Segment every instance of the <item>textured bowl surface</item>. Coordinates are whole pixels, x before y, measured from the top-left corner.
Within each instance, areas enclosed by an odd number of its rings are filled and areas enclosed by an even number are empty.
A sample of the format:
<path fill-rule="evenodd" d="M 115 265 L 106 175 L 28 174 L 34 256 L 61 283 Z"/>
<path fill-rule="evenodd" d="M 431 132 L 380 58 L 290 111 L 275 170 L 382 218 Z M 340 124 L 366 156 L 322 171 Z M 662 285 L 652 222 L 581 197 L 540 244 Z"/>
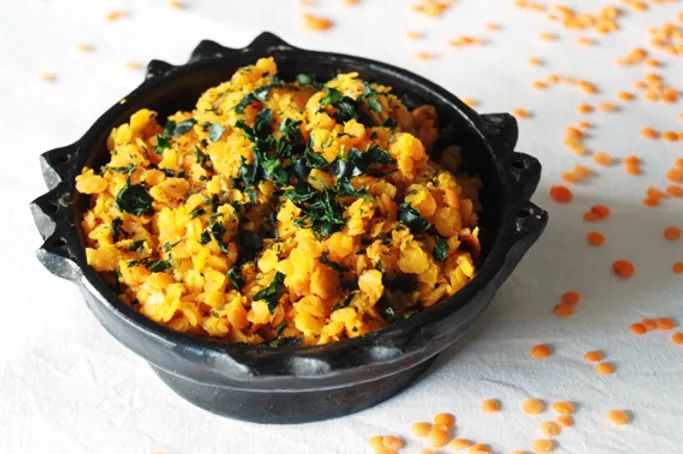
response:
<path fill-rule="evenodd" d="M 263 33 L 244 49 L 229 49 L 207 40 L 198 45 L 187 64 L 178 66 L 155 60 L 149 63 L 146 80 L 123 100 L 104 113 L 76 143 L 46 152 L 40 157 L 44 176 L 50 191 L 31 203 L 31 210 L 44 242 L 36 255 L 51 272 L 78 284 L 90 309 L 115 338 L 149 362 L 162 380 L 181 396 L 202 407 L 227 416 L 254 421 L 276 423 L 303 422 L 339 416 L 368 407 L 391 396 L 412 382 L 437 354 L 457 340 L 488 305 L 496 291 L 544 229 L 548 215 L 528 200 L 539 181 L 541 168 L 536 158 L 514 151 L 518 132 L 514 118 L 506 114 L 479 115 L 444 89 L 408 71 L 364 58 L 294 48 L 270 33 Z M 191 109 L 200 92 L 229 78 L 236 69 L 265 56 L 275 56 L 282 79 L 289 80 L 305 72 L 325 81 L 340 72 L 358 71 L 363 78 L 392 86 L 401 99 L 411 108 L 424 103 L 434 104 L 440 116 L 440 140 L 461 145 L 467 170 L 480 176 L 483 183 L 481 199 L 484 208 L 480 216 L 482 256 L 475 278 L 453 296 L 409 319 L 361 337 L 320 346 L 271 348 L 227 343 L 174 332 L 144 317 L 120 301 L 113 290 L 86 263 L 80 217 L 88 205 L 87 197 L 75 193 L 74 178 L 85 164 L 96 169 L 109 159 L 105 141 L 112 127 L 127 121 L 130 114 L 143 107 L 158 111 L 162 117 L 182 109 Z"/>

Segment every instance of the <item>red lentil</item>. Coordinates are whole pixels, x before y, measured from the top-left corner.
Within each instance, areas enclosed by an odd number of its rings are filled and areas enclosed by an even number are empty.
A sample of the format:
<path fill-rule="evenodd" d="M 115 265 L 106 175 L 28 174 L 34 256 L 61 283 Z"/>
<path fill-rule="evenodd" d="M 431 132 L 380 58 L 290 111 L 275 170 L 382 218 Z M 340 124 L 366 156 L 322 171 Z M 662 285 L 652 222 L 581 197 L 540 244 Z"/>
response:
<path fill-rule="evenodd" d="M 499 400 L 495 399 L 486 399 L 481 403 L 480 407 L 481 411 L 488 413 L 491 413 L 500 411 L 501 405 Z"/>
<path fill-rule="evenodd" d="M 624 425 L 630 423 L 632 418 L 630 412 L 624 410 L 616 409 L 612 409 L 607 414 L 607 418 L 613 423 L 619 425 Z"/>
<path fill-rule="evenodd" d="M 523 402 L 522 407 L 523 411 L 527 414 L 533 414 L 531 415 L 539 414 L 545 411 L 546 407 L 545 403 L 538 399 L 528 399 Z"/>
<path fill-rule="evenodd" d="M 632 277 L 635 271 L 635 269 L 633 265 L 630 261 L 621 259 L 614 262 L 612 266 L 613 271 L 617 276 L 622 278 L 627 279 Z"/>
<path fill-rule="evenodd" d="M 552 355 L 553 351 L 552 347 L 551 347 L 546 344 L 538 344 L 533 347 L 530 351 L 531 357 L 536 360 L 540 360 L 545 359 Z"/>
<path fill-rule="evenodd" d="M 603 234 L 599 232 L 589 232 L 586 238 L 587 242 L 590 246 L 599 247 L 603 245 L 605 241 L 605 238 Z"/>
<path fill-rule="evenodd" d="M 676 241 L 680 239 L 681 235 L 681 230 L 679 227 L 675 226 L 669 226 L 664 230 L 663 235 L 665 239 L 672 241 Z"/>
<path fill-rule="evenodd" d="M 595 369 L 598 374 L 603 375 L 610 375 L 614 373 L 615 370 L 614 365 L 608 362 L 601 362 L 596 365 Z"/>
<path fill-rule="evenodd" d="M 573 196 L 570 190 L 564 186 L 557 185 L 550 188 L 550 194 L 553 199 L 558 203 L 571 203 Z"/>
<path fill-rule="evenodd" d="M 588 362 L 597 362 L 602 360 L 603 356 L 603 355 L 600 351 L 594 350 L 595 351 L 590 351 L 585 353 L 584 356 L 584 360 Z"/>

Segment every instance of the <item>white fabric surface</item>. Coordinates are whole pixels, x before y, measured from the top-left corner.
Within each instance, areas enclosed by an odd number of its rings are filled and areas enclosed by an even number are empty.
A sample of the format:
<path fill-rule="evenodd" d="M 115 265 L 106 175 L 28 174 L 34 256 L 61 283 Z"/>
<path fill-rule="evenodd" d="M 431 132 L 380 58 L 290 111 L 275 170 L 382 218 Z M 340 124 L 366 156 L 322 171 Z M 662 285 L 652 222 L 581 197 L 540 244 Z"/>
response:
<path fill-rule="evenodd" d="M 671 274 L 672 263 L 683 260 L 683 241 L 667 243 L 660 232 L 669 224 L 683 224 L 682 200 L 668 200 L 655 210 L 642 207 L 641 200 L 648 185 L 664 186 L 664 174 L 683 148 L 680 143 L 646 141 L 637 134 L 642 126 L 681 130 L 681 104 L 653 104 L 637 100 L 615 114 L 594 113 L 586 117 L 597 125 L 588 146 L 622 157 L 634 153 L 645 160 L 643 177 L 627 177 L 620 166 L 599 169 L 588 184 L 573 187 L 575 202 L 561 207 L 548 199 L 548 188 L 579 160 L 562 147 L 563 128 L 582 118 L 574 108 L 581 101 L 612 100 L 645 72 L 641 67 L 618 68 L 613 60 L 645 41 L 647 28 L 673 19 L 681 4 L 653 5 L 647 13 L 626 13 L 621 32 L 598 38 L 601 44 L 589 49 L 576 45 L 577 33 L 565 31 L 540 14 L 518 11 L 511 0 L 459 0 L 440 20 L 416 14 L 406 0 L 362 0 L 358 7 L 343 7 L 341 0 L 318 1 L 311 11 L 334 18 L 336 27 L 324 34 L 303 29 L 299 16 L 305 9 L 296 1 L 252 0 L 248 2 L 189 0 L 186 11 L 171 10 L 164 1 L 0 0 L 0 89 L 2 93 L 0 189 L 4 218 L 0 226 L 0 272 L 3 294 L 0 325 L 0 453 L 369 453 L 367 439 L 375 433 L 408 433 L 411 422 L 430 419 L 437 411 L 452 411 L 458 418 L 458 435 L 490 444 L 496 453 L 530 448 L 541 420 L 552 418 L 552 412 L 533 419 L 520 412 L 521 401 L 528 397 L 577 402 L 576 426 L 559 435 L 557 453 L 683 453 L 683 348 L 671 344 L 668 334 L 657 332 L 636 339 L 627 326 L 643 317 L 671 316 L 683 323 L 683 278 Z M 492 306 L 464 342 L 446 352 L 420 381 L 398 396 L 374 408 L 340 419 L 299 426 L 267 426 L 240 422 L 212 415 L 180 399 L 158 380 L 146 363 L 113 340 L 89 313 L 75 286 L 50 275 L 33 256 L 41 242 L 28 212 L 28 202 L 45 191 L 37 159 L 41 152 L 75 141 L 101 113 L 140 82 L 143 74 L 124 68 L 125 61 L 156 58 L 182 63 L 199 40 L 207 37 L 228 46 L 243 46 L 265 29 L 296 45 L 368 56 L 400 65 L 430 78 L 459 95 L 480 99 L 480 112 L 505 111 L 522 106 L 534 112 L 535 118 L 521 121 L 519 149 L 539 157 L 545 168 L 535 201 L 551 213 L 547 231 L 497 295 Z M 576 89 L 561 85 L 541 93 L 530 88 L 530 81 L 551 72 L 593 80 L 603 89 L 599 96 L 588 98 Z M 608 204 L 614 216 L 596 227 L 608 236 L 604 248 L 588 248 L 583 238 L 591 227 L 581 222 L 581 213 L 597 202 Z M 558 320 L 551 311 L 562 291 L 580 289 L 584 298 L 574 318 Z M 601 348 L 618 369 L 612 377 L 600 377 L 581 360 L 584 351 Z M 487 35 L 490 45 L 456 50 L 446 40 L 461 34 Z M 610 273 L 613 259 L 633 259 L 638 271 L 633 279 L 621 282 Z M 527 350 L 539 341 L 553 344 L 556 355 L 542 363 L 530 360 Z M 604 418 L 610 408 L 633 410 L 633 424 L 616 428 Z M 672 84 L 683 81 L 682 63 L 666 56 L 663 73 Z M 482 398 L 501 398 L 504 411 L 488 416 L 478 410 Z M 110 25 L 103 18 L 112 8 L 130 11 L 130 16 Z M 567 2 L 593 12 L 609 2 L 597 0 Z M 556 31 L 561 38 L 555 44 L 537 40 L 539 31 Z M 546 68 L 532 68 L 526 61 L 532 54 L 547 59 Z M 413 55 L 419 51 L 435 52 L 439 59 L 419 62 Z M 410 41 L 403 35 L 413 29 L 427 33 L 423 41 Z M 83 41 L 96 47 L 92 54 L 78 53 L 74 47 Z M 419 453 L 423 443 L 409 437 L 406 452 Z M 41 72 L 54 72 L 58 78 L 51 84 L 40 81 Z M 487 22 L 501 23 L 502 32 L 486 33 Z"/>

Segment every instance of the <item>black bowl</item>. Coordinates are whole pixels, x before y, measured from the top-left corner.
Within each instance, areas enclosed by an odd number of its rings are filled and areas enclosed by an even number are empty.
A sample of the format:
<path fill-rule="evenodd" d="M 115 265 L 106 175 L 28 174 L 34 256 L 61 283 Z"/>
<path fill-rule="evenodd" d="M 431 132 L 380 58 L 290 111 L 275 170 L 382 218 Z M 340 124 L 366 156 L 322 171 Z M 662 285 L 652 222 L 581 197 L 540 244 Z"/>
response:
<path fill-rule="evenodd" d="M 159 377 L 181 396 L 199 406 L 225 416 L 266 423 L 290 423 L 311 421 L 340 416 L 375 405 L 409 385 L 427 366 L 434 357 L 458 339 L 489 304 L 492 297 L 542 231 L 547 221 L 547 213 L 528 201 L 540 178 L 541 164 L 533 157 L 513 151 L 517 138 L 516 120 L 508 114 L 479 115 L 446 90 L 423 78 L 402 69 L 364 58 L 295 48 L 270 33 L 263 33 L 244 49 L 231 49 L 203 40 L 193 52 L 187 64 L 178 66 L 155 60 L 148 64 L 146 80 L 125 98 L 113 106 L 74 144 L 43 153 L 41 160 L 44 177 L 50 191 L 32 202 L 31 208 L 37 227 L 45 241 L 36 254 L 48 270 L 79 285 L 87 304 L 103 326 L 123 344 L 148 361 Z M 200 92 L 229 78 L 235 69 L 268 55 L 275 56 L 282 79 L 291 80 L 299 73 L 309 73 L 324 81 L 342 71 L 358 71 L 364 79 L 386 83 L 411 107 L 427 102 L 436 106 L 441 123 L 440 132 L 445 141 L 462 145 L 467 168 L 483 180 L 481 224 L 482 257 L 475 278 L 456 294 L 406 320 L 361 337 L 320 346 L 275 348 L 234 344 L 175 332 L 150 320 L 120 301 L 115 293 L 86 262 L 80 218 L 88 206 L 88 197 L 75 193 L 74 179 L 84 165 L 97 168 L 109 160 L 105 141 L 112 127 L 126 122 L 131 114 L 143 106 L 158 111 L 161 117 L 182 109 L 191 109 Z"/>

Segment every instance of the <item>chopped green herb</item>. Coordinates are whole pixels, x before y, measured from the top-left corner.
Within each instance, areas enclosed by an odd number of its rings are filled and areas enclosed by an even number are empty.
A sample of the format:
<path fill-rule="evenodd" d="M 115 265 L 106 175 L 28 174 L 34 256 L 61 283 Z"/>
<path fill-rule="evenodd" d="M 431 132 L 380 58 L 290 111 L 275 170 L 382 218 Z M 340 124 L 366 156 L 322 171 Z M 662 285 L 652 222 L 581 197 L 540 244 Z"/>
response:
<path fill-rule="evenodd" d="M 234 289 L 239 290 L 244 285 L 243 278 L 241 274 L 241 269 L 238 267 L 231 267 L 227 273 L 227 277 Z"/>
<path fill-rule="evenodd" d="M 444 262 L 448 257 L 449 251 L 449 247 L 447 241 L 442 238 L 441 236 L 437 236 L 433 252 L 434 257 L 439 261 Z"/>
<path fill-rule="evenodd" d="M 274 335 L 275 333 L 276 338 L 279 338 L 282 333 L 287 326 L 288 324 L 287 320 L 283 321 L 276 327 L 275 331 Z"/>
<path fill-rule="evenodd" d="M 119 217 L 115 217 L 112 221 L 110 225 L 110 229 L 112 236 L 112 240 L 114 243 L 118 242 L 120 238 L 123 231 L 123 220 Z"/>
<path fill-rule="evenodd" d="M 147 264 L 147 268 L 152 272 L 162 272 L 167 270 L 171 268 L 172 266 L 169 260 L 157 260 L 157 261 L 149 262 L 151 263 Z"/>
<path fill-rule="evenodd" d="M 349 270 L 345 267 L 331 260 L 330 260 L 328 256 L 324 254 L 319 257 L 318 258 L 319 261 L 324 264 L 328 266 L 334 270 L 340 273 L 343 273 Z"/>
<path fill-rule="evenodd" d="M 166 242 L 163 246 L 163 248 L 164 252 L 169 253 L 170 253 L 173 248 L 174 247 L 182 241 L 182 239 L 174 242 Z"/>
<path fill-rule="evenodd" d="M 278 306 L 280 299 L 284 292 L 284 283 L 285 275 L 278 271 L 270 284 L 255 294 L 253 298 L 254 301 L 264 300 L 267 302 L 270 313 L 274 314 Z"/>
<path fill-rule="evenodd" d="M 205 209 L 201 207 L 196 207 L 191 213 L 191 218 L 193 219 L 199 216 L 206 214 L 206 213 Z"/>
<path fill-rule="evenodd" d="M 178 137 L 190 131 L 196 123 L 196 119 L 189 119 L 176 124 L 173 130 L 173 136 Z"/>
<path fill-rule="evenodd" d="M 296 76 L 296 80 L 302 85 L 309 85 L 313 83 L 313 79 L 310 75 L 301 73 L 303 74 L 299 74 Z"/>
<path fill-rule="evenodd" d="M 117 195 L 115 201 L 115 205 L 119 210 L 124 211 L 137 216 L 146 215 L 150 215 L 154 213 L 152 205 L 153 200 L 141 184 L 131 184 L 129 178 L 125 185 Z"/>
<path fill-rule="evenodd" d="M 398 215 L 398 220 L 408 227 L 412 233 L 422 233 L 428 230 L 431 226 L 431 224 L 421 216 L 419 212 L 409 204 L 404 202 L 399 206 Z"/>
<path fill-rule="evenodd" d="M 219 141 L 223 134 L 225 130 L 225 129 L 222 125 L 214 123 L 209 126 L 209 130 L 208 131 L 209 137 L 212 142 L 216 142 Z"/>
<path fill-rule="evenodd" d="M 381 104 L 377 101 L 377 92 L 371 86 L 368 82 L 364 82 L 364 89 L 362 97 L 366 102 L 370 110 L 377 112 L 382 112 L 382 108 Z"/>
<path fill-rule="evenodd" d="M 132 242 L 127 246 L 127 250 L 130 251 L 140 251 L 144 250 L 144 245 L 145 241 L 143 240 L 139 240 Z"/>
<path fill-rule="evenodd" d="M 328 105 L 334 105 L 341 101 L 344 97 L 343 93 L 335 88 L 325 87 L 325 94 L 323 98 L 322 97 L 319 103 L 323 106 Z"/>

